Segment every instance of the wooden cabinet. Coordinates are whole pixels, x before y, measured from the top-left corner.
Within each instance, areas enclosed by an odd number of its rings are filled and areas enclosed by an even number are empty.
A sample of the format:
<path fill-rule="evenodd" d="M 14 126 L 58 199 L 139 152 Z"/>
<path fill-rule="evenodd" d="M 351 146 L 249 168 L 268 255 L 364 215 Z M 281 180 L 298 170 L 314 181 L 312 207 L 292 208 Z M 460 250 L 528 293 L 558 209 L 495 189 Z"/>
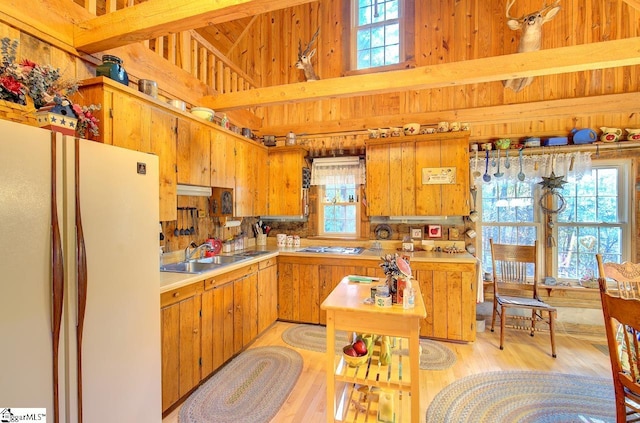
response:
<path fill-rule="evenodd" d="M 162 407 L 164 412 L 257 337 L 260 308 L 263 302 L 265 317 L 263 324 L 270 325 L 277 317 L 276 312 L 277 286 L 275 257 L 259 263 L 250 264 L 223 274 L 176 289 L 161 294 L 162 335 Z M 259 302 L 258 282 L 264 282 L 263 300 Z M 263 268 L 261 275 L 258 271 L 261 264 Z"/>
<path fill-rule="evenodd" d="M 468 197 L 469 187 L 469 175 L 468 132 L 453 132 L 447 133 L 371 140 L 367 140 L 367 188 L 368 215 L 373 216 L 393 216 L 432 215 L 436 216 L 455 215 L 468 215 L 470 206 Z M 453 182 L 432 184 L 423 182 L 423 169 L 434 172 L 441 168 L 456 170 Z"/>
<path fill-rule="evenodd" d="M 318 262 L 314 263 L 315 259 L 307 257 L 290 257 L 280 256 L 278 262 L 278 315 L 279 319 L 291 321 L 316 324 L 319 323 L 319 295 Z"/>
<path fill-rule="evenodd" d="M 266 198 L 267 180 L 265 176 L 267 161 L 267 152 L 266 147 L 261 146 L 254 142 L 237 139 L 235 143 L 235 215 L 239 217 L 246 216 L 256 216 L 266 214 Z"/>
<path fill-rule="evenodd" d="M 161 294 L 161 318 L 162 372 L 162 410 L 166 410 L 180 398 L 186 394 L 200 382 L 200 315 L 200 294 L 202 287 L 202 283 L 191 285 Z"/>
<path fill-rule="evenodd" d="M 211 186 L 211 181 L 210 161 L 211 147 L 211 138 L 212 128 L 206 125 L 190 121 L 182 118 L 178 118 L 177 157 L 177 167 L 178 171 L 177 175 L 178 183 L 183 184 L 203 186 Z"/>
<path fill-rule="evenodd" d="M 366 162 L 367 162 L 366 185 L 368 212 L 369 216 L 407 216 L 416 214 L 416 206 L 415 189 L 416 185 L 415 162 L 415 143 L 411 141 L 398 143 L 367 145 Z"/>
<path fill-rule="evenodd" d="M 438 215 L 442 216 L 455 215 L 468 215 L 470 211 L 469 194 L 469 166 L 468 137 L 436 140 L 421 140 L 416 142 L 415 161 L 416 179 L 416 215 Z M 427 184 L 422 181 L 422 169 L 451 169 L 455 170 L 455 177 L 451 183 L 439 184 Z"/>
<path fill-rule="evenodd" d="M 259 335 L 278 319 L 278 281 L 277 264 L 276 257 L 259 262 L 258 281 L 257 293 L 258 295 L 258 314 L 257 329 Z"/>
<path fill-rule="evenodd" d="M 419 283 L 428 316 L 420 322 L 420 335 L 424 337 L 469 342 L 475 341 L 476 288 L 475 261 L 452 262 L 448 261 L 430 262 L 412 261 L 411 265 L 415 280 Z M 326 324 L 326 313 L 318 307 L 328 296 L 344 277 L 351 274 L 378 277 L 384 282 L 385 276 L 379 264 L 381 260 L 371 259 L 346 258 L 339 260 L 340 264 L 334 264 L 336 260 L 326 257 L 319 257 L 280 255 L 278 259 L 278 319 L 298 322 Z"/>
<path fill-rule="evenodd" d="M 474 263 L 427 263 L 413 262 L 412 267 L 415 277 L 419 284 L 427 312 L 427 317 L 420 322 L 420 335 L 424 337 L 471 342 L 476 340 L 475 320 L 476 316 L 476 271 Z"/>
<path fill-rule="evenodd" d="M 151 111 L 151 124 L 153 128 L 153 136 L 150 141 L 150 151 L 158 156 L 159 162 L 159 201 L 160 221 L 169 221 L 177 219 L 177 186 L 176 163 L 176 148 L 175 135 L 177 121 L 175 117 L 171 114 L 162 110 L 153 108 Z"/>
<path fill-rule="evenodd" d="M 342 259 L 340 265 L 329 264 L 336 259 L 317 257 L 286 256 L 282 255 L 278 257 L 278 319 L 305 323 L 326 324 L 325 314 L 319 306 L 335 287 L 346 275 L 353 274 L 383 277 L 384 275 L 376 260 L 350 259 Z"/>
<path fill-rule="evenodd" d="M 176 137 L 177 118 L 175 113 L 170 112 L 167 106 L 124 85 L 103 77 L 81 81 L 78 96 L 82 103 L 100 104 L 102 108 L 94 113 L 99 121 L 100 135 L 94 139 L 104 143 L 138 151 L 155 153 L 159 157 L 160 201 L 159 217 L 161 221 L 177 220 L 176 173 Z"/>
<path fill-rule="evenodd" d="M 305 214 L 303 199 L 303 185 L 302 169 L 307 167 L 306 160 L 307 150 L 298 146 L 293 147 L 278 147 L 270 148 L 268 154 L 268 183 L 267 214 L 273 216 L 287 215 L 294 216 L 300 216 Z"/>
<path fill-rule="evenodd" d="M 257 335 L 257 279 L 258 281 L 257 273 L 253 272 L 238 280 L 234 281 L 234 353 L 239 352 L 242 348 L 250 343 Z"/>
<path fill-rule="evenodd" d="M 225 188 L 235 188 L 235 139 L 222 131 L 213 131 L 211 135 L 211 153 L 210 157 L 211 181 L 211 186 Z"/>

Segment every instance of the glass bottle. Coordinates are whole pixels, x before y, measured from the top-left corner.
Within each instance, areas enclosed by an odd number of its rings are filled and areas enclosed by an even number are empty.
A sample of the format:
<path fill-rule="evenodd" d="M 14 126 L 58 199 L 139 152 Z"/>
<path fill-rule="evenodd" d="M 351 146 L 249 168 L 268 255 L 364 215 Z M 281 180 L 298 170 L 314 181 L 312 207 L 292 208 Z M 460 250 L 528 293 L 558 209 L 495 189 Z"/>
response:
<path fill-rule="evenodd" d="M 103 55 L 102 58 L 103 63 L 96 68 L 96 76 L 104 76 L 121 83 L 128 86 L 129 81 L 127 72 L 125 70 L 122 66 L 123 61 L 119 57 L 111 55 Z"/>

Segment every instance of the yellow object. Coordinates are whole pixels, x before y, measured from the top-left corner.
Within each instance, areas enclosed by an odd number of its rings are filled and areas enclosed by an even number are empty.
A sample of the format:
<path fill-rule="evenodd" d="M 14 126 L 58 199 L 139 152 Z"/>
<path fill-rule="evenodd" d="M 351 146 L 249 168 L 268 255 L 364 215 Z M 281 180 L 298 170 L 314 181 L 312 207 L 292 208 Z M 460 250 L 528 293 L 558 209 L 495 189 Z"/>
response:
<path fill-rule="evenodd" d="M 378 412 L 377 421 L 381 423 L 391 423 L 395 422 L 394 397 L 394 392 L 387 390 L 381 390 L 379 395 Z"/>
<path fill-rule="evenodd" d="M 384 365 L 388 365 L 390 363 L 391 359 L 391 347 L 390 338 L 387 336 L 383 336 L 382 338 L 380 354 L 380 364 Z"/>

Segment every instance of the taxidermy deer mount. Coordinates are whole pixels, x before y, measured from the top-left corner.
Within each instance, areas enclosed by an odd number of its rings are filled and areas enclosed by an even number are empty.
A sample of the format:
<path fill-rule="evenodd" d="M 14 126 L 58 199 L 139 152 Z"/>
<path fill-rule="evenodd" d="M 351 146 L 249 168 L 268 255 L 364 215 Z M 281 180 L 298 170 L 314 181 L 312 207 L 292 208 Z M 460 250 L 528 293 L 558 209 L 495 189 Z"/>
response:
<path fill-rule="evenodd" d="M 315 81 L 320 79 L 318 75 L 315 72 L 311 63 L 311 59 L 315 54 L 317 49 L 315 48 L 310 51 L 311 46 L 316 39 L 319 33 L 320 28 L 318 28 L 308 44 L 303 52 L 301 46 L 301 41 L 299 41 L 298 54 L 298 60 L 295 65 L 295 67 L 303 70 L 306 81 Z"/>
<path fill-rule="evenodd" d="M 552 5 L 548 6 L 545 3 L 542 9 L 527 15 L 517 18 L 510 16 L 509 12 L 516 0 L 508 0 L 506 7 L 507 24 L 510 29 L 515 30 L 522 29 L 522 34 L 518 48 L 518 53 L 540 50 L 541 46 L 542 28 L 543 24 L 550 21 L 556 16 L 560 9 L 559 4 L 560 0 L 556 0 Z M 527 77 L 507 80 L 503 81 L 503 85 L 518 93 L 533 81 L 533 77 Z"/>

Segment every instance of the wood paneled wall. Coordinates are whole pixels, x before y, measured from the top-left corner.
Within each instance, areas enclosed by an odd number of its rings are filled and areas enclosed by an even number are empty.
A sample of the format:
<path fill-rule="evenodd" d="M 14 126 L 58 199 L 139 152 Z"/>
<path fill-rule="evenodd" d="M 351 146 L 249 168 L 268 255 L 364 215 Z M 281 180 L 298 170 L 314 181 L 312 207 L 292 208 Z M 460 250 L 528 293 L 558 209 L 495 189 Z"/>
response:
<path fill-rule="evenodd" d="M 485 83 L 447 88 L 284 105 L 258 109 L 257 113 L 264 118 L 264 127 L 282 130 L 288 125 L 298 128 L 305 124 L 309 125 L 311 133 L 337 130 L 330 122 L 358 119 L 370 127 L 376 127 L 374 118 L 438 111 L 444 119 L 455 116 L 456 111 L 474 108 L 640 91 L 640 66 L 539 77 L 527 88 L 518 94 L 504 88 L 500 82 Z M 264 87 L 304 81 L 302 71 L 294 67 L 297 56 L 298 41 L 308 42 L 317 27 L 321 28 L 317 43 L 318 53 L 314 60 L 316 72 L 324 79 L 342 76 L 345 68 L 342 51 L 347 47 L 342 38 L 345 25 L 342 15 L 343 1 L 322 0 L 305 5 L 261 15 L 251 23 L 230 53 L 231 59 Z M 440 2 L 416 1 L 415 66 L 425 66 L 516 53 L 520 33 L 507 28 L 503 0 L 445 0 Z M 547 49 L 631 37 L 640 36 L 640 12 L 620 0 L 562 0 L 560 13 L 543 27 L 543 48 Z M 499 116 L 487 116 L 494 122 L 488 125 L 475 121 L 472 127 L 472 138 L 533 133 L 563 133 L 574 127 L 587 127 L 640 125 L 637 115 L 617 113 L 602 115 L 593 114 L 588 107 L 578 107 L 565 115 L 542 121 L 531 119 L 515 122 L 508 118 L 504 124 L 497 123 Z M 543 2 L 539 0 L 519 0 L 510 13 L 516 17 L 540 9 Z"/>

